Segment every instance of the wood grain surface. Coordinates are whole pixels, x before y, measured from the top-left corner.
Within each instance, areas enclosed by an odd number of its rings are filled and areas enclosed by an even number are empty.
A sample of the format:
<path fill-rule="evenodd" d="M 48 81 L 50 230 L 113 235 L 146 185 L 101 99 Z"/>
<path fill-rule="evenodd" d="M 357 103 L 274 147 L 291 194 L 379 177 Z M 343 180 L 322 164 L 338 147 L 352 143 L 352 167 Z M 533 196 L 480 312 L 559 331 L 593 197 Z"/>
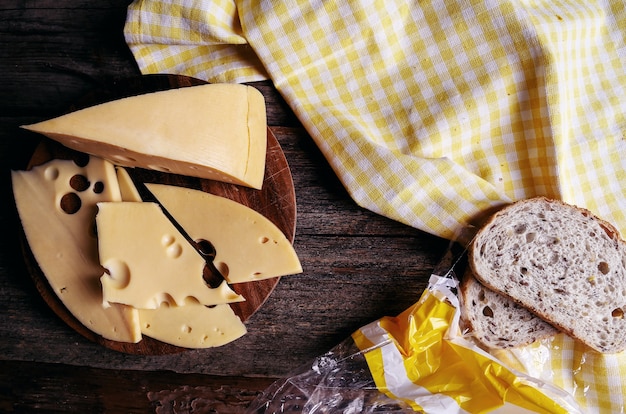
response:
<path fill-rule="evenodd" d="M 354 203 L 301 123 L 269 80 L 252 84 L 266 97 L 268 123 L 282 149 L 291 171 L 296 197 L 297 218 L 294 245 L 305 271 L 299 275 L 282 278 L 262 307 L 247 320 L 248 335 L 223 347 L 161 355 L 133 355 L 108 349 L 83 337 L 52 312 L 34 286 L 21 252 L 19 240 L 20 223 L 13 203 L 9 171 L 27 163 L 40 137 L 17 127 L 59 115 L 94 88 L 107 88 L 140 74 L 123 38 L 122 29 L 129 0 L 42 0 L 35 2 L 8 0 L 0 2 L 0 97 L 0 161 L 2 169 L 0 184 L 4 209 L 0 209 L 0 309 L 0 412 L 155 412 L 155 404 L 145 395 L 170 390 L 170 397 L 184 405 L 200 387 L 223 392 L 232 398 L 259 392 L 275 378 L 281 378 L 339 343 L 361 326 L 386 315 L 396 315 L 415 303 L 425 288 L 432 269 L 445 251 L 448 242 L 367 211 Z M 243 412 L 242 404 L 231 403 L 212 412 Z M 33 387 L 26 385 L 32 377 Z"/>

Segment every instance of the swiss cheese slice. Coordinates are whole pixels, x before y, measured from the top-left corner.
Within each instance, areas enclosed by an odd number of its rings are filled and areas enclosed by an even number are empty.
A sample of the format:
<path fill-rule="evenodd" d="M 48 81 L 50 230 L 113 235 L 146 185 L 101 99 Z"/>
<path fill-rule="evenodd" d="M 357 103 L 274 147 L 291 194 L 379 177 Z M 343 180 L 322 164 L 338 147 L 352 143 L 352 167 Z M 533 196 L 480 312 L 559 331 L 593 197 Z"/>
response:
<path fill-rule="evenodd" d="M 111 202 L 99 203 L 96 217 L 100 263 L 106 270 L 101 279 L 104 303 L 119 303 L 128 305 L 138 309 L 156 309 L 163 303 L 178 306 L 196 302 L 206 305 L 212 305 L 244 301 L 243 297 L 235 293 L 224 280 L 217 288 L 210 288 L 203 280 L 204 260 L 194 248 L 188 243 L 167 218 L 157 204 L 146 202 Z"/>
<path fill-rule="evenodd" d="M 246 327 L 227 304 L 208 307 L 196 303 L 179 307 L 175 307 L 163 305 L 153 310 L 140 310 L 141 329 L 143 334 L 166 343 L 187 348 L 205 348 L 221 346 L 238 339 L 246 333 Z"/>
<path fill-rule="evenodd" d="M 120 201 L 120 194 L 113 164 L 91 156 L 86 166 L 80 166 L 69 160 L 54 160 L 27 171 L 12 171 L 13 190 L 17 208 L 30 249 L 53 290 L 68 310 L 87 328 L 109 340 L 134 343 L 141 340 L 141 336 L 137 311 L 127 306 L 116 305 L 104 310 L 102 304 L 103 298 L 99 280 L 103 270 L 99 264 L 95 226 L 96 203 L 107 201 Z"/>
<path fill-rule="evenodd" d="M 264 98 L 258 90 L 250 86 L 238 84 L 207 84 L 139 95 L 109 102 L 73 112 L 59 117 L 23 127 L 29 130 L 43 134 L 73 149 L 111 160 L 114 164 L 151 169 L 233 183 L 258 189 L 262 188 L 265 166 L 267 139 L 266 112 Z"/>
<path fill-rule="evenodd" d="M 160 184 L 146 184 L 150 190 L 194 240 L 207 240 L 212 243 L 216 250 L 214 262 L 216 267 L 229 283 L 247 282 L 300 273 L 302 269 L 299 259 L 292 245 L 279 228 L 258 212 L 244 205 L 223 197 L 192 189 Z"/>
<path fill-rule="evenodd" d="M 188 303 L 184 306 L 169 306 L 162 304 L 158 309 L 138 309 L 142 334 L 172 345 L 188 348 L 205 348 L 222 346 L 239 338 L 247 332 L 246 327 L 228 304 L 223 304 L 210 307 L 204 306 L 198 303 Z M 118 181 L 123 201 L 130 201 L 141 202 L 142 200 L 129 175 L 125 168 L 119 167 L 117 171 Z"/>

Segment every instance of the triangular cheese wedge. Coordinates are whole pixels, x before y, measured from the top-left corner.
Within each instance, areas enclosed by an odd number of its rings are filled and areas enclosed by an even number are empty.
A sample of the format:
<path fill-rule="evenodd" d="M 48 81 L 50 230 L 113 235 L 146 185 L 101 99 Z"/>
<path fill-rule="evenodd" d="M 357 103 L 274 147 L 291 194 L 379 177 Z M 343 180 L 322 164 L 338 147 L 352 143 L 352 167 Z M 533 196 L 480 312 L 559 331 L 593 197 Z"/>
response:
<path fill-rule="evenodd" d="M 79 166 L 71 160 L 54 160 L 27 171 L 12 171 L 13 190 L 17 208 L 30 249 L 53 290 L 68 310 L 87 328 L 109 340 L 134 343 L 141 340 L 138 315 L 137 311 L 127 306 L 116 305 L 104 310 L 102 303 L 102 291 L 99 280 L 103 270 L 99 263 L 95 227 L 96 203 L 107 201 L 120 201 L 120 194 L 113 164 L 91 156 L 86 166 Z"/>
<path fill-rule="evenodd" d="M 117 100 L 73 112 L 56 118 L 23 127 L 29 130 L 43 134 L 71 148 L 107 159 L 118 165 L 144 168 L 228 182 L 260 189 L 263 182 L 267 141 L 266 112 L 264 98 L 258 90 L 250 86 L 238 84 L 209 84 L 150 93 Z"/>
<path fill-rule="evenodd" d="M 194 240 L 206 240 L 212 243 L 216 250 L 215 265 L 229 283 L 247 282 L 301 273 L 302 267 L 293 246 L 278 227 L 265 217 L 253 209 L 229 199 L 197 190 L 161 184 L 146 184 L 150 190 Z"/>
<path fill-rule="evenodd" d="M 212 289 L 203 280 L 204 259 L 197 252 L 183 237 L 166 217 L 157 204 L 145 202 L 109 202 L 99 203 L 96 219 L 98 234 L 98 246 L 100 261 L 106 272 L 101 278 L 104 304 L 121 303 L 139 309 L 156 309 L 163 303 L 178 306 L 182 306 L 189 302 L 196 302 L 206 305 L 213 305 L 243 301 L 244 298 L 232 291 L 224 280 L 219 287 Z"/>

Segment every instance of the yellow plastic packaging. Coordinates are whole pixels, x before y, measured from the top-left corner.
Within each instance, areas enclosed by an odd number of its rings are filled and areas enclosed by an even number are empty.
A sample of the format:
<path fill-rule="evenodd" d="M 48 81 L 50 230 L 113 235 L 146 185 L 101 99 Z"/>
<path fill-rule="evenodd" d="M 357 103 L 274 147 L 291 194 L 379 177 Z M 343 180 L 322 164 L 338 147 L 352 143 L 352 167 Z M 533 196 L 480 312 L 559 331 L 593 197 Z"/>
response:
<path fill-rule="evenodd" d="M 460 309 L 456 291 L 458 280 L 452 270 L 458 258 L 450 249 L 440 267 L 449 271 L 432 274 L 428 287 L 417 302 L 398 316 L 382 318 L 362 327 L 333 349 L 268 388 L 249 408 L 248 413 L 378 413 L 382 412 L 405 413 L 586 413 L 573 395 L 549 382 L 520 371 L 533 366 L 537 356 L 535 352 L 516 350 L 517 354 L 504 352 L 502 360 L 482 349 L 469 337 L 464 334 L 460 325 Z M 546 345 L 534 345 L 535 349 Z"/>
<path fill-rule="evenodd" d="M 459 311 L 457 298 L 450 293 L 456 282 L 453 278 L 433 276 L 429 287 L 415 305 L 396 317 L 385 317 L 360 329 L 351 336 L 364 354 L 378 389 L 391 398 L 404 401 L 415 411 L 450 413 L 486 413 L 501 409 L 505 412 L 570 413 L 583 412 L 568 394 L 550 384 L 538 380 L 510 368 L 463 337 L 458 324 Z"/>

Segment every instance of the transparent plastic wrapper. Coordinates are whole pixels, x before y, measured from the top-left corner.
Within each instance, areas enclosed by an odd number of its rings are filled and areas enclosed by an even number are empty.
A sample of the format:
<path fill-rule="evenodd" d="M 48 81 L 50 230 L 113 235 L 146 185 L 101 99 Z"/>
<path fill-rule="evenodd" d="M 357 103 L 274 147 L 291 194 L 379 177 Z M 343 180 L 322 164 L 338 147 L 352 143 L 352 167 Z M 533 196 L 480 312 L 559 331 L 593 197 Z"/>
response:
<path fill-rule="evenodd" d="M 248 409 L 250 414 L 271 413 L 444 413 L 604 413 L 624 412 L 624 385 L 622 379 L 626 366 L 620 363 L 624 355 L 604 355 L 580 346 L 577 342 L 561 334 L 528 346 L 506 350 L 490 351 L 482 348 L 462 326 L 457 292 L 459 268 L 464 266 L 462 246 L 453 244 L 433 273 L 428 286 L 417 303 L 396 317 L 384 317 L 361 328 L 328 352 L 276 382 L 261 394 Z M 606 396 L 597 390 L 606 390 Z"/>
<path fill-rule="evenodd" d="M 248 413 L 379 413 L 383 412 L 404 413 L 416 412 L 407 404 L 389 397 L 379 391 L 368 368 L 364 353 L 359 350 L 352 339 L 347 339 L 323 355 L 318 357 L 311 363 L 294 372 L 288 377 L 274 383 L 248 407 Z"/>

